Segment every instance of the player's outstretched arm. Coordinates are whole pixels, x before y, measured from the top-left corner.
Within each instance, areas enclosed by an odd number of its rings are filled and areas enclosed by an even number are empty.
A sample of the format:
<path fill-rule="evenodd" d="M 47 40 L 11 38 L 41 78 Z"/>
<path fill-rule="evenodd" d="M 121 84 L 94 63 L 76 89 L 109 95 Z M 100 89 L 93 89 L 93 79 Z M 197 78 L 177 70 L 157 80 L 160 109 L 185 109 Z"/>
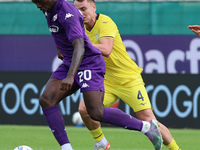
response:
<path fill-rule="evenodd" d="M 198 25 L 189 25 L 188 28 L 190 29 L 199 36 L 200 36 L 200 26 Z"/>

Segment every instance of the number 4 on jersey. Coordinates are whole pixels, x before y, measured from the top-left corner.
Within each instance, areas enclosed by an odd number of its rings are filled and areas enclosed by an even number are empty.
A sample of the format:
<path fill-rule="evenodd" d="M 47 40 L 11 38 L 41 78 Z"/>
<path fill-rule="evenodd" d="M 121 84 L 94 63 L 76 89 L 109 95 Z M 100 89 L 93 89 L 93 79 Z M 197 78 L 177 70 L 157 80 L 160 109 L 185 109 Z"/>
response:
<path fill-rule="evenodd" d="M 138 100 L 140 100 L 144 101 L 144 99 L 139 89 L 138 93 L 138 97 L 137 95 Z"/>

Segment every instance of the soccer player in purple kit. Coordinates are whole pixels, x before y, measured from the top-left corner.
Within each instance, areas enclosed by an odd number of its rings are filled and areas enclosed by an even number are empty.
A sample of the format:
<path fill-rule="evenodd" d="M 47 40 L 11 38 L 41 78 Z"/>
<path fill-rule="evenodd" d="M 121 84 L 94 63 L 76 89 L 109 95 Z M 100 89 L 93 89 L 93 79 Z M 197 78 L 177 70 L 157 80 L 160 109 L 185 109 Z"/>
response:
<path fill-rule="evenodd" d="M 104 85 L 105 63 L 100 51 L 91 44 L 85 32 L 83 17 L 77 8 L 70 2 L 63 0 L 32 0 L 40 10 L 44 12 L 47 20 L 49 29 L 56 44 L 57 51 L 61 53 L 63 57 L 63 62 L 51 76 L 47 83 L 44 91 L 39 100 L 40 104 L 42 107 L 44 116 L 54 136 L 60 145 L 62 150 L 72 150 L 72 147 L 70 143 L 66 132 L 63 118 L 58 107 L 58 103 L 65 97 L 73 94 L 76 90 L 80 89 L 83 94 L 85 104 L 89 115 L 94 120 L 115 125 L 131 130 L 141 131 L 143 133 L 148 137 L 153 144 L 156 150 L 160 150 L 162 147 L 162 138 L 156 120 L 145 121 L 141 121 L 127 114 L 116 108 L 109 108 L 103 107 L 104 89 Z"/>

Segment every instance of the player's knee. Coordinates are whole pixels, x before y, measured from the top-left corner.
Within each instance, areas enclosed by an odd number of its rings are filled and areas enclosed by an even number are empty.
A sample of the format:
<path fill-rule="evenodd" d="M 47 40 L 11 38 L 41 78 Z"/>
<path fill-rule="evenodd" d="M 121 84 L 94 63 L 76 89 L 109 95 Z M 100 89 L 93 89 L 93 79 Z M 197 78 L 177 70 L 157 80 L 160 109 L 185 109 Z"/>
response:
<path fill-rule="evenodd" d="M 44 108 L 46 104 L 46 100 L 45 100 L 44 96 L 40 96 L 39 101 L 40 106 L 43 108 Z"/>
<path fill-rule="evenodd" d="M 42 95 L 41 97 L 40 95 L 39 102 L 39 103 L 42 108 L 46 108 L 54 106 L 56 104 L 50 103 L 50 102 L 47 98 L 46 96 Z"/>
<path fill-rule="evenodd" d="M 156 119 L 155 115 L 154 115 L 152 110 L 150 109 L 146 109 L 138 112 L 136 112 L 136 114 L 139 120 L 148 121 L 154 119 Z"/>
<path fill-rule="evenodd" d="M 92 119 L 97 121 L 101 121 L 102 123 L 103 119 L 103 111 L 98 111 L 94 110 L 92 111 L 88 111 L 88 113 L 91 118 Z"/>
<path fill-rule="evenodd" d="M 101 121 L 102 120 L 100 115 L 91 113 L 89 113 L 90 118 L 97 121 Z"/>

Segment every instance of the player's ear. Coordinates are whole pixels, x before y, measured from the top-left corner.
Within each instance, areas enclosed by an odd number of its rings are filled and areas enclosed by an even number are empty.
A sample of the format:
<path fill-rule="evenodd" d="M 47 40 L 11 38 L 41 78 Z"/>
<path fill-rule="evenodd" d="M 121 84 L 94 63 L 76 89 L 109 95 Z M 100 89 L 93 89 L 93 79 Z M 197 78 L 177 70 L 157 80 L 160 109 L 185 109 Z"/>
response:
<path fill-rule="evenodd" d="M 97 4 L 93 3 L 93 7 L 95 12 L 96 12 L 96 5 Z"/>

